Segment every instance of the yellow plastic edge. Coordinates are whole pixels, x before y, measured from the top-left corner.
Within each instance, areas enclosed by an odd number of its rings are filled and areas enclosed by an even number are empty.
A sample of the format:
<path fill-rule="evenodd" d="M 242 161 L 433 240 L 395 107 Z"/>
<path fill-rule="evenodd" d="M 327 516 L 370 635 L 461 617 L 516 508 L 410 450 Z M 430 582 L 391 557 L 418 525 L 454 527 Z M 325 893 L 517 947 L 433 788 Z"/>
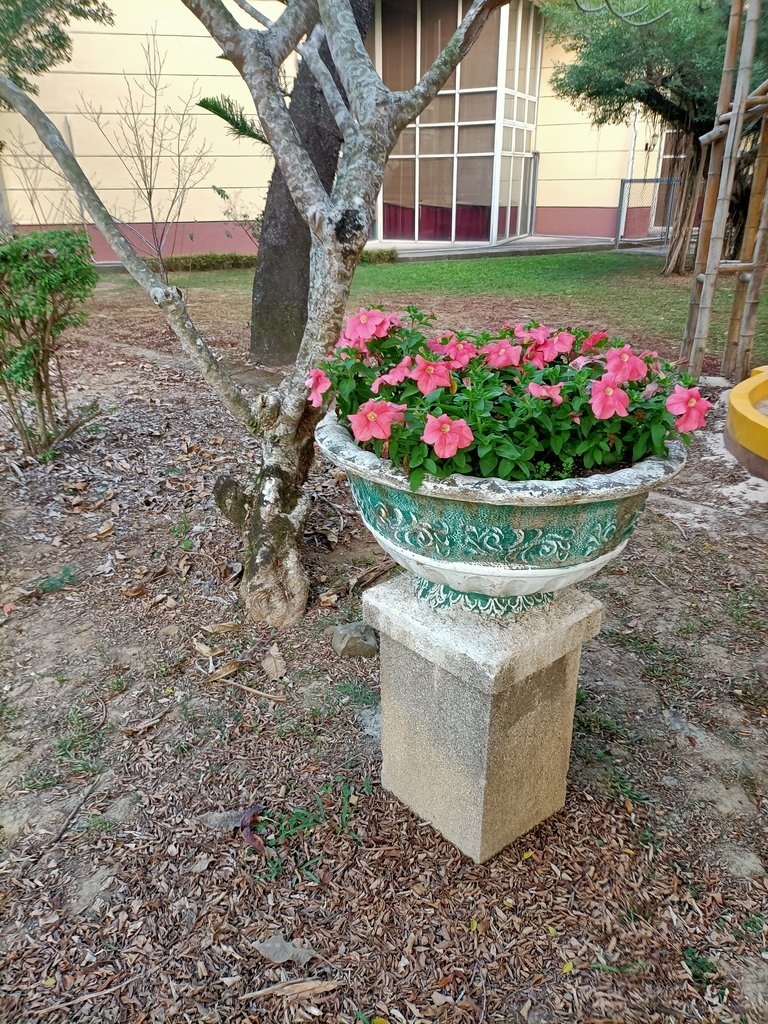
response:
<path fill-rule="evenodd" d="M 726 428 L 729 436 L 740 445 L 764 459 L 768 459 L 768 417 L 756 408 L 757 403 L 768 398 L 768 365 L 753 369 L 751 377 L 734 386 L 730 394 Z"/>

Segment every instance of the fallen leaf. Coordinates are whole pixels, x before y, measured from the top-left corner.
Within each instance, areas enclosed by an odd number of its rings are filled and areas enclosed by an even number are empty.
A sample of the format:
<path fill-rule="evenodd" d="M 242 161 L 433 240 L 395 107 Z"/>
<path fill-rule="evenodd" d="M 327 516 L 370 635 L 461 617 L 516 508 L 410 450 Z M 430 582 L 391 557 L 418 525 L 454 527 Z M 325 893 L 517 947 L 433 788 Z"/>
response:
<path fill-rule="evenodd" d="M 204 632 L 212 635 L 234 632 L 241 628 L 242 624 L 232 621 L 214 624 L 210 626 L 201 626 L 200 629 Z"/>
<path fill-rule="evenodd" d="M 625 809 L 629 814 L 633 813 L 634 809 L 634 804 L 629 798 L 629 797 L 624 796 L 624 805 Z"/>
<path fill-rule="evenodd" d="M 137 598 L 143 596 L 146 592 L 146 586 L 142 583 L 137 583 L 122 588 L 121 592 L 125 597 L 132 598 Z"/>
<path fill-rule="evenodd" d="M 198 873 L 205 871 L 211 863 L 212 858 L 206 855 L 201 855 L 196 860 L 191 867 L 191 872 Z"/>
<path fill-rule="evenodd" d="M 269 679 L 273 681 L 277 681 L 285 675 L 287 666 L 281 654 L 277 644 L 273 644 L 264 658 L 261 663 L 261 667 Z"/>
<path fill-rule="evenodd" d="M 256 949 L 267 959 L 276 964 L 281 964 L 291 961 L 300 966 L 305 966 L 310 960 L 319 955 L 311 946 L 303 946 L 286 940 L 281 932 L 276 932 L 267 939 L 255 944 Z"/>
<path fill-rule="evenodd" d="M 333 981 L 307 980 L 292 980 L 281 982 L 263 989 L 245 994 L 241 999 L 250 999 L 274 995 L 281 996 L 291 999 L 303 998 L 309 996 L 314 996 L 332 991 L 344 984 L 343 980 Z"/>
<path fill-rule="evenodd" d="M 562 973 L 569 974 L 573 971 L 574 965 L 573 961 L 569 961 L 564 964 L 562 969 Z"/>
<path fill-rule="evenodd" d="M 243 662 L 239 660 L 234 659 L 221 666 L 206 678 L 210 681 L 217 681 L 228 677 L 237 673 L 243 666 Z"/>
<path fill-rule="evenodd" d="M 114 520 L 106 520 L 95 533 L 88 535 L 88 539 L 94 541 L 100 541 L 105 539 L 114 532 Z"/>
<path fill-rule="evenodd" d="M 334 607 L 338 605 L 339 594 L 334 591 L 324 591 L 319 596 L 319 601 L 321 606 L 326 607 Z"/>
<path fill-rule="evenodd" d="M 531 850 L 526 850 L 522 855 L 522 860 L 526 860 L 532 857 L 533 855 L 533 851 Z"/>

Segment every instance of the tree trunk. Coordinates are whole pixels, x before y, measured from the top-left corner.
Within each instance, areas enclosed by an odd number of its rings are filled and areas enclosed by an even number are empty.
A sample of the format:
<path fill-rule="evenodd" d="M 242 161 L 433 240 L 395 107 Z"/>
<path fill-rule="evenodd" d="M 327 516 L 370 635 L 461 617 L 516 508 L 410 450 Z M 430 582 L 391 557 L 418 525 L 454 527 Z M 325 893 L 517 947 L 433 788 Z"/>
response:
<path fill-rule="evenodd" d="M 251 352 L 253 359 L 270 366 L 284 365 L 293 361 L 300 346 L 306 325 L 309 288 L 310 232 L 297 210 L 281 173 L 276 166 L 270 183 L 262 223 L 252 297 Z M 306 62 L 302 60 L 292 94 L 290 112 L 300 138 L 315 166 L 324 187 L 330 192 L 336 171 L 341 141 L 340 132 L 319 87 Z M 374 0 L 352 0 L 352 7 L 363 38 L 373 18 Z M 327 45 L 323 44 L 320 51 L 322 57 L 335 74 Z"/>
<path fill-rule="evenodd" d="M 702 150 L 697 138 L 692 138 L 688 145 L 688 152 L 680 182 L 672 226 L 669 250 L 663 272 L 665 276 L 686 274 L 697 207 L 702 168 Z"/>
<path fill-rule="evenodd" d="M 238 508 L 243 511 L 247 548 L 241 594 L 250 620 L 280 627 L 298 622 L 304 614 L 309 592 L 309 582 L 300 557 L 299 547 L 310 502 L 302 493 L 314 456 L 314 429 L 322 412 L 307 405 L 304 389 L 296 386 L 297 378 L 305 378 L 312 353 L 328 354 L 339 337 L 352 278 L 362 244 L 353 250 L 313 238 L 309 262 L 310 280 L 307 323 L 296 367 L 279 391 L 280 399 L 271 418 L 264 421 L 261 438 L 262 461 L 252 495 L 243 500 L 242 490 L 226 493 L 220 488 L 219 507 L 235 521 L 239 516 Z"/>

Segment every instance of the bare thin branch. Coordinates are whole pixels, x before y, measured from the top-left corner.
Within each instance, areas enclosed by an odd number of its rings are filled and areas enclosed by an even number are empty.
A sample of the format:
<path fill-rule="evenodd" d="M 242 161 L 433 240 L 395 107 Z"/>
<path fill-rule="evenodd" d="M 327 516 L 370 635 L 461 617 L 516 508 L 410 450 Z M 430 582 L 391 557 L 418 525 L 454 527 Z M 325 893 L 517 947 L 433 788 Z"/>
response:
<path fill-rule="evenodd" d="M 235 0 L 236 5 L 254 20 L 266 28 L 271 28 L 273 24 L 272 20 L 262 14 L 246 0 Z"/>
<path fill-rule="evenodd" d="M 330 70 L 320 54 L 320 47 L 325 38 L 325 33 L 321 25 L 317 25 L 305 43 L 298 45 L 297 50 L 305 60 L 313 76 L 319 84 L 329 108 L 346 141 L 350 140 L 359 129 L 336 83 Z"/>
<path fill-rule="evenodd" d="M 134 250 L 99 197 L 58 130 L 33 100 L 5 76 L 0 76 L 0 98 L 11 106 L 27 121 L 56 162 L 125 268 L 162 311 L 180 342 L 185 353 L 197 367 L 202 376 L 218 395 L 234 418 L 252 429 L 255 418 L 254 411 L 246 396 L 207 346 L 194 326 L 178 289 L 167 286 Z"/>
<path fill-rule="evenodd" d="M 607 12 L 622 21 L 634 27 L 640 27 L 652 24 L 659 21 L 672 12 L 669 8 L 658 15 L 644 20 L 636 20 L 638 16 L 643 14 L 648 8 L 649 4 L 645 3 L 633 11 L 621 12 L 614 7 L 612 0 L 603 0 L 597 7 L 589 7 L 582 4 L 580 0 L 574 0 L 575 4 L 583 13 L 592 14 Z"/>

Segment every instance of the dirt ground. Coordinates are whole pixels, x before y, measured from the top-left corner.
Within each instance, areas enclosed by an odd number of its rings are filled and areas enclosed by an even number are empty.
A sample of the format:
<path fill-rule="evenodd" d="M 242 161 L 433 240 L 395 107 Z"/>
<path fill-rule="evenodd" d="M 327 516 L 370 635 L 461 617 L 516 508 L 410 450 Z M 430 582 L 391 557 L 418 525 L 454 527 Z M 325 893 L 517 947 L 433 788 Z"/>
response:
<path fill-rule="evenodd" d="M 722 448 L 723 403 L 693 446 L 686 471 L 652 500 L 625 554 L 586 587 L 606 604 L 604 629 L 584 651 L 566 808 L 482 867 L 475 866 L 379 787 L 377 661 L 340 658 L 330 649 L 329 626 L 360 618 L 360 590 L 388 566 L 361 526 L 342 478 L 318 465 L 304 547 L 313 588 L 306 618 L 296 629 L 274 631 L 245 624 L 237 597 L 242 541 L 213 505 L 212 486 L 219 473 L 252 473 L 259 454 L 179 356 L 152 311 L 104 286 L 67 366 L 82 401 L 97 397 L 107 412 L 48 465 L 24 464 L 10 435 L 0 435 L 0 767 L 3 903 L 0 924 L 0 1021 L 9 1024 L 307 1021 L 637 1024 L 707 1021 L 759 1024 L 768 1021 L 768 485 L 748 476 Z M 247 366 L 243 316 L 213 293 L 192 300 L 227 360 L 252 381 L 269 379 Z M 498 300 L 432 299 L 441 321 L 515 316 Z M 239 822 L 258 804 L 252 822 L 266 844 L 266 856 L 247 844 Z"/>

